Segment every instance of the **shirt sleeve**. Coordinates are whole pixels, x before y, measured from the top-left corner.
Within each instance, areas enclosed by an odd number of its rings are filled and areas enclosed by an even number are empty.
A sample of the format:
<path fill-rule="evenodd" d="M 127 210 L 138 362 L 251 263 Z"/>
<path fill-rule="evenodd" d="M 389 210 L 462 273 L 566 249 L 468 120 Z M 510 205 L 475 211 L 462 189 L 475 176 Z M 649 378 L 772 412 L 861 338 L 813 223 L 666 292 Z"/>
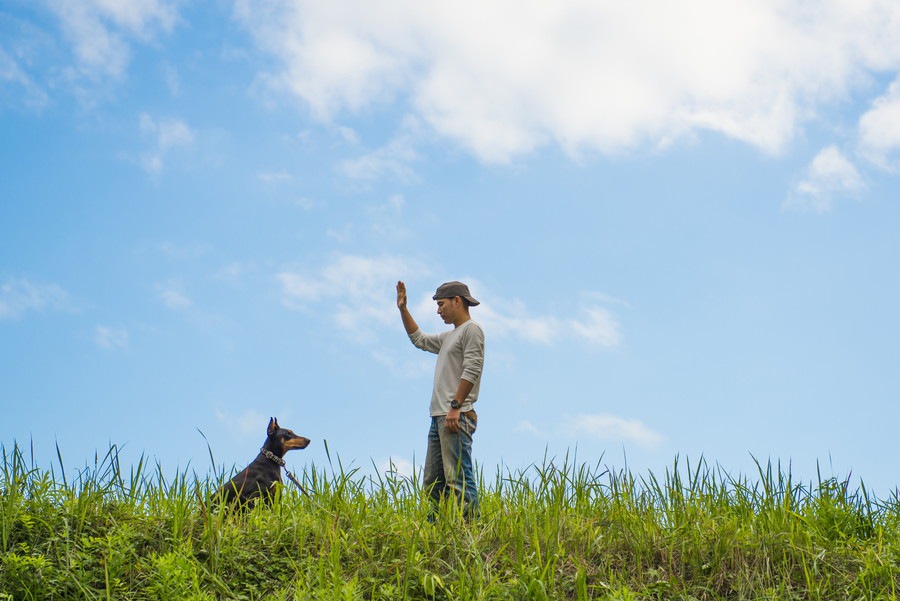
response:
<path fill-rule="evenodd" d="M 484 333 L 480 326 L 473 323 L 464 333 L 462 341 L 463 345 L 463 369 L 461 378 L 473 383 L 477 383 L 481 376 L 483 368 L 485 343 L 484 338 Z"/>
<path fill-rule="evenodd" d="M 421 350 L 437 354 L 439 352 L 442 345 L 442 337 L 439 335 L 431 335 L 424 333 L 420 328 L 413 333 L 409 335 L 412 344 Z"/>

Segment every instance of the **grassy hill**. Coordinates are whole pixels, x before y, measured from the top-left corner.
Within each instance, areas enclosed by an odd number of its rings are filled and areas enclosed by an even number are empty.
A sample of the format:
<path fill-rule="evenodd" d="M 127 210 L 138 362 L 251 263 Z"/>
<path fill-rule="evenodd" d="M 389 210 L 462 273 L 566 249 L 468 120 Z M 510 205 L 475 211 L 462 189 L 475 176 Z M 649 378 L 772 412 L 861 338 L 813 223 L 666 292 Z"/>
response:
<path fill-rule="evenodd" d="M 642 476 L 550 459 L 523 472 L 482 476 L 481 517 L 470 524 L 461 520 L 454 507 L 446 507 L 435 524 L 427 523 L 428 506 L 417 481 L 394 476 L 374 480 L 338 466 L 310 467 L 297 476 L 312 493 L 305 498 L 289 482 L 273 505 L 234 514 L 212 505 L 211 496 L 225 475 L 201 476 L 183 473 L 169 479 L 143 462 L 123 470 L 115 449 L 74 475 L 30 466 L 19 447 L 3 449 L 0 477 L 0 600 L 91 599 L 271 599 L 276 600 L 541 599 L 896 599 L 900 583 L 900 507 L 897 498 L 880 501 L 831 478 L 803 485 L 775 465 L 761 465 L 752 477 L 734 477 L 705 465 L 674 465 L 664 474 Z"/>

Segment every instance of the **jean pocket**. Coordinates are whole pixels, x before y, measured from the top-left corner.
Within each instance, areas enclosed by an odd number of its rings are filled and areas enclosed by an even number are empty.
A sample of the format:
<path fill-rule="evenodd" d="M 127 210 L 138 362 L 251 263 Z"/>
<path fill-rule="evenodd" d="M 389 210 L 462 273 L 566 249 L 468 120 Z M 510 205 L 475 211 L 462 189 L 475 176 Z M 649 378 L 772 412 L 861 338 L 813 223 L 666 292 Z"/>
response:
<path fill-rule="evenodd" d="M 469 411 L 461 413 L 460 416 L 460 423 L 471 436 L 476 431 L 477 427 L 477 415 L 474 410 Z"/>

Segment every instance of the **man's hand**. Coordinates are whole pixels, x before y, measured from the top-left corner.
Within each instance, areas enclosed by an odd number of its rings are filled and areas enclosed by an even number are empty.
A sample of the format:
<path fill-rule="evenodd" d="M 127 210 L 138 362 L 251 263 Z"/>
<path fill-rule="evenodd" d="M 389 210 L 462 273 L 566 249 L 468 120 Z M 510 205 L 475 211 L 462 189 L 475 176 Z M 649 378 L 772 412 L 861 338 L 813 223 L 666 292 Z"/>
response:
<path fill-rule="evenodd" d="M 403 281 L 398 281 L 397 286 L 397 305 L 400 310 L 404 309 L 407 305 L 407 294 L 405 285 Z"/>
<path fill-rule="evenodd" d="M 451 408 L 447 413 L 445 422 L 448 431 L 452 433 L 457 433 L 460 428 L 460 410 Z"/>
<path fill-rule="evenodd" d="M 404 282 L 398 280 L 397 287 L 397 304 L 404 327 L 408 335 L 412 336 L 419 328 L 414 319 L 407 308 L 407 292 Z"/>

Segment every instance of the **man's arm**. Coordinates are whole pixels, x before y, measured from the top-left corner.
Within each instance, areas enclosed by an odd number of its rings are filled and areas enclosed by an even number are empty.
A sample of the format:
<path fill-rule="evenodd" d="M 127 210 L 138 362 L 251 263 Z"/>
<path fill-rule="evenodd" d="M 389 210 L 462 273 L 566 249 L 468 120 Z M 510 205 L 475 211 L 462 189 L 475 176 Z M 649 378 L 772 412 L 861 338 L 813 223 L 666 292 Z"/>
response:
<path fill-rule="evenodd" d="M 465 402 L 465 400 L 474 387 L 473 383 L 465 379 L 461 379 L 458 386 L 456 394 L 454 398 L 461 403 Z M 459 425 L 460 409 L 452 409 L 451 407 L 446 416 L 446 425 L 448 430 L 454 433 L 459 431 Z"/>
<path fill-rule="evenodd" d="M 463 377 L 460 381 L 456 394 L 454 398 L 460 402 L 460 403 L 464 403 L 474 387 L 474 383 L 464 378 Z"/>
<path fill-rule="evenodd" d="M 483 364 L 484 348 L 483 331 L 477 326 L 470 326 L 465 333 L 465 346 L 463 362 L 463 373 L 460 379 L 454 399 L 463 405 L 474 387 L 474 382 L 480 378 Z M 460 409 L 451 409 L 447 412 L 446 423 L 448 431 L 457 432 L 459 428 Z"/>
<path fill-rule="evenodd" d="M 408 335 L 411 335 L 417 331 L 419 327 L 408 310 L 407 305 L 407 294 L 405 285 L 402 281 L 398 281 L 397 286 L 397 305 L 400 312 L 404 327 Z"/>

